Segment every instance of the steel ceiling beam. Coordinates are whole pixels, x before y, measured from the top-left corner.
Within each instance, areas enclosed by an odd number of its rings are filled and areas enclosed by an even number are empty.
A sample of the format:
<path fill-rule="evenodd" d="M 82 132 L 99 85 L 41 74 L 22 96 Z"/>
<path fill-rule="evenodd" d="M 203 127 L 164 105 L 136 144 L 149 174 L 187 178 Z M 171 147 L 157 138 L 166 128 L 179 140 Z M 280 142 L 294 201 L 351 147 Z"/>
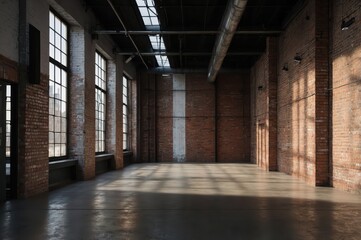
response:
<path fill-rule="evenodd" d="M 158 55 L 165 56 L 180 56 L 178 55 L 187 56 L 209 56 L 213 54 L 212 52 L 182 52 L 184 53 L 176 52 L 140 52 L 141 55 L 146 57 L 149 56 L 154 56 Z M 226 54 L 229 56 L 257 56 L 263 54 L 263 52 L 231 52 Z M 139 53 L 133 52 L 120 52 L 116 54 L 124 56 L 127 55 L 136 55 Z"/>
<path fill-rule="evenodd" d="M 188 31 L 172 31 L 164 30 L 166 31 L 158 30 L 147 30 L 135 31 L 131 30 L 127 31 L 107 30 L 96 30 L 92 32 L 94 33 L 92 34 L 104 35 L 102 34 L 113 35 L 158 35 L 156 34 L 165 35 L 216 35 L 221 33 L 221 31 L 217 30 L 210 30 Z M 241 35 L 273 35 L 282 33 L 282 31 L 280 30 L 238 30 L 240 31 L 235 31 L 234 34 Z"/>
<path fill-rule="evenodd" d="M 125 32 L 127 32 L 127 29 L 123 21 L 119 15 L 117 11 L 111 1 L 112 0 L 107 0 L 107 1 L 112 9 L 118 20 L 122 26 Z M 148 69 L 149 68 L 142 56 L 139 49 L 131 36 L 129 36 L 129 38 L 131 41 L 138 54 L 146 68 Z"/>

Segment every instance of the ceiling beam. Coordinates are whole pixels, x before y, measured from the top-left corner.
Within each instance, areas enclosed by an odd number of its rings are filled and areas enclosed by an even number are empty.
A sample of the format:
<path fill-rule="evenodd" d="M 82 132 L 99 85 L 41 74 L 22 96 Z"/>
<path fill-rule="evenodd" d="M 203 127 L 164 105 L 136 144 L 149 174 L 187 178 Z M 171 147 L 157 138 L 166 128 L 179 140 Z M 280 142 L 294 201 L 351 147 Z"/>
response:
<path fill-rule="evenodd" d="M 127 31 L 121 30 L 123 31 L 113 30 L 96 30 L 92 32 L 94 33 L 92 34 L 104 35 L 102 34 L 113 35 L 154 35 L 158 34 L 163 35 L 216 35 L 220 33 L 222 31 L 214 30 L 209 30 L 189 31 L 173 31 L 163 30 L 165 31 L 159 30 L 145 30 L 137 31 L 131 30 Z M 280 30 L 239 30 L 234 33 L 240 35 L 274 35 L 282 33 L 282 31 Z"/>
<path fill-rule="evenodd" d="M 116 16 L 118 20 L 122 26 L 125 31 L 127 31 L 127 29 L 122 19 L 118 13 L 116 9 L 111 1 L 112 0 L 107 0 L 108 3 L 111 8 Z M 140 53 L 140 51 L 138 47 L 135 42 L 131 36 L 129 36 L 129 38 L 131 41 L 138 54 L 138 55 L 141 59 L 143 63 L 147 69 L 149 68 L 147 64 Z"/>
<path fill-rule="evenodd" d="M 210 56 L 214 53 L 210 52 L 182 52 L 184 53 L 176 52 L 139 52 L 141 53 L 133 52 L 119 52 L 116 54 L 121 55 L 136 55 L 140 54 L 144 57 L 149 56 L 154 56 L 158 55 L 165 56 L 180 56 L 178 55 L 187 56 Z M 227 53 L 227 56 L 257 56 L 263 54 L 263 52 L 231 52 Z"/>

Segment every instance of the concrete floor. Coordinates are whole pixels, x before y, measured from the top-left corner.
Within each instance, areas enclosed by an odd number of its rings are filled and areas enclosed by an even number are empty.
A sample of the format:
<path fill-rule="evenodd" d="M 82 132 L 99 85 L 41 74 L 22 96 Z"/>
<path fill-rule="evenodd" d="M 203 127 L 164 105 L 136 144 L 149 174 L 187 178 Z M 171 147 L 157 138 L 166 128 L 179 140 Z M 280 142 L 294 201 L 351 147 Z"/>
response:
<path fill-rule="evenodd" d="M 361 195 L 355 195 L 328 188 L 315 188 L 282 173 L 267 173 L 250 164 L 140 164 L 128 167 L 122 171 L 108 172 L 91 181 L 81 182 L 26 200 L 8 201 L 0 207 L 0 239 L 123 239 L 179 239 L 183 240 L 220 239 L 304 239 L 361 239 Z"/>

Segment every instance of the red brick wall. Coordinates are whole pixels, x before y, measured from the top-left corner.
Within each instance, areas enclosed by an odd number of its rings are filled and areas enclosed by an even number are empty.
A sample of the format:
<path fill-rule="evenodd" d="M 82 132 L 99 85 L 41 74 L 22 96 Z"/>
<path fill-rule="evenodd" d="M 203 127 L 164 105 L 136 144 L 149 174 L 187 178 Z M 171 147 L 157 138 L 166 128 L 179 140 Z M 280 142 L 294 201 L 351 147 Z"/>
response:
<path fill-rule="evenodd" d="M 317 186 L 328 186 L 330 181 L 329 180 L 329 89 L 328 91 L 329 85 L 329 21 L 328 17 L 329 11 L 329 0 L 317 0 L 315 3 L 315 12 L 316 10 L 315 19 L 315 76 L 316 80 L 315 89 L 315 109 L 316 117 L 315 115 L 316 153 L 316 173 L 315 180 Z"/>
<path fill-rule="evenodd" d="M 252 99 L 251 103 L 252 109 L 252 121 L 251 125 L 252 133 L 251 143 L 252 159 L 251 161 L 266 170 L 277 170 L 277 70 L 278 65 L 277 61 L 278 43 L 277 38 L 268 38 L 266 53 L 260 57 L 260 58 L 251 70 L 251 91 Z"/>
<path fill-rule="evenodd" d="M 310 0 L 307 5 L 290 24 L 285 31 L 280 37 L 279 44 L 279 69 L 288 64 L 288 71 L 280 71 L 278 78 L 278 117 L 277 121 L 278 127 L 278 147 L 277 151 L 278 169 L 283 172 L 294 175 L 310 183 L 315 183 L 315 163 L 316 159 L 315 150 L 315 110 L 315 42 L 315 5 L 314 0 Z M 293 59 L 298 52 L 302 59 L 301 63 L 295 63 Z"/>
<path fill-rule="evenodd" d="M 216 83 L 216 89 L 217 93 L 216 97 L 217 107 L 217 162 L 250 162 L 250 156 L 250 97 L 249 72 L 244 73 L 236 74 L 220 74 L 219 79 Z"/>
<path fill-rule="evenodd" d="M 263 54 L 257 62 L 253 67 L 251 71 L 251 76 L 252 86 L 251 90 L 252 94 L 252 100 L 251 104 L 252 108 L 252 159 L 251 161 L 259 166 L 263 169 L 268 170 L 268 166 L 269 152 L 268 148 L 269 144 L 268 119 L 268 104 L 267 104 L 269 84 L 268 77 L 269 74 L 268 69 L 268 54 Z"/>
<path fill-rule="evenodd" d="M 331 182 L 334 187 L 346 190 L 361 192 L 361 136 L 360 132 L 361 126 L 361 103 L 361 83 L 360 79 L 361 73 L 361 29 L 361 24 L 360 20 L 361 16 L 360 2 L 357 0 L 344 1 L 336 0 L 333 6 L 333 26 L 332 37 L 333 41 L 332 48 L 332 75 L 333 79 L 332 84 L 332 97 L 333 101 L 332 108 L 332 130 L 332 170 Z M 355 17 L 356 21 L 348 30 L 341 31 L 341 22 L 342 16 Z"/>
<path fill-rule="evenodd" d="M 22 83 L 19 87 L 19 128 L 18 165 L 19 173 L 18 184 L 19 188 L 18 191 L 19 197 L 28 197 L 48 190 L 48 115 L 48 75 L 42 74 L 40 84 L 34 84 L 34 85 Z"/>
<path fill-rule="evenodd" d="M 216 85 L 207 82 L 207 78 L 206 74 L 186 74 L 186 127 L 185 131 L 186 137 L 186 162 L 249 162 L 250 156 L 250 105 L 249 82 L 249 74 L 246 72 L 237 74 L 220 74 L 217 81 Z M 141 161 L 147 162 L 150 155 L 154 155 L 153 151 L 156 151 L 156 159 L 151 158 L 152 161 L 167 162 L 173 161 L 173 89 L 172 76 L 165 77 L 142 73 L 141 76 L 141 118 L 141 146 L 142 150 Z M 155 121 L 156 129 L 155 134 L 153 129 L 149 130 L 149 126 L 153 125 Z M 152 146 L 149 141 L 156 141 L 156 146 Z M 156 79 L 156 85 L 154 86 L 154 79 Z"/>
<path fill-rule="evenodd" d="M 186 161 L 191 162 L 213 162 L 216 160 L 215 153 L 215 100 L 214 85 L 208 82 L 206 75 L 200 75 L 186 74 Z"/>
<path fill-rule="evenodd" d="M 172 80 L 171 76 L 162 77 L 161 75 L 157 75 L 157 101 L 156 105 L 157 107 L 156 111 L 157 117 L 157 161 L 162 162 L 171 162 L 173 158 L 173 141 L 172 143 L 173 135 L 172 129 L 173 123 L 173 103 L 172 99 L 173 97 L 173 93 L 172 89 L 173 87 Z"/>
<path fill-rule="evenodd" d="M 155 125 L 156 121 L 155 116 L 156 116 L 155 105 L 156 107 L 155 98 L 156 77 L 155 75 L 143 73 L 144 74 L 140 74 L 140 110 L 140 119 L 141 123 L 140 130 L 140 161 L 145 162 L 155 162 L 156 151 L 155 144 Z"/>

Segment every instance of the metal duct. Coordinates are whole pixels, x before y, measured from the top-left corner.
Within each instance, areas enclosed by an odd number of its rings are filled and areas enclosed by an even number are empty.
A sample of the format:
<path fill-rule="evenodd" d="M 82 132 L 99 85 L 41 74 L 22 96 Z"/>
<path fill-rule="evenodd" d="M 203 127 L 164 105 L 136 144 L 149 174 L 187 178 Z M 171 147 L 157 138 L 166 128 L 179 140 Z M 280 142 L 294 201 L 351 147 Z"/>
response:
<path fill-rule="evenodd" d="M 221 66 L 226 55 L 234 34 L 235 34 L 238 24 L 241 18 L 247 3 L 247 0 L 229 0 L 227 8 L 222 20 L 220 28 L 221 32 L 218 36 L 213 50 L 213 54 L 209 65 L 208 76 L 208 81 L 214 82 Z"/>

